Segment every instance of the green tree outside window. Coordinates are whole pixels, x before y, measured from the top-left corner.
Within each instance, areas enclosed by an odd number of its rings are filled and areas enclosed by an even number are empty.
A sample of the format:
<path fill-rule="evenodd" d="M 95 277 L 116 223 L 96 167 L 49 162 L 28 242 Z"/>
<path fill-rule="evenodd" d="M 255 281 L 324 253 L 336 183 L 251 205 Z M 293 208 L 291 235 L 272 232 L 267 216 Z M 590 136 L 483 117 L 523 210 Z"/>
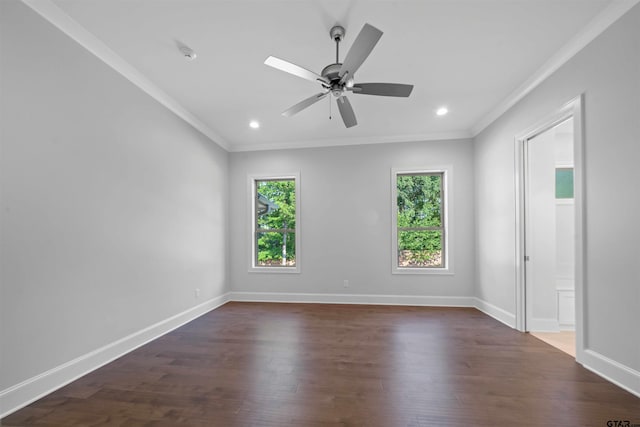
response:
<path fill-rule="evenodd" d="M 255 216 L 256 260 L 256 266 L 265 267 L 292 267 L 296 265 L 296 246 L 295 242 L 296 218 L 296 203 L 295 180 L 291 179 L 257 180 L 255 184 L 256 211 Z"/>
<path fill-rule="evenodd" d="M 444 226 L 443 179 L 444 173 L 409 174 L 397 174 L 397 211 L 398 267 L 421 268 L 441 268 L 445 267 L 444 250 Z"/>

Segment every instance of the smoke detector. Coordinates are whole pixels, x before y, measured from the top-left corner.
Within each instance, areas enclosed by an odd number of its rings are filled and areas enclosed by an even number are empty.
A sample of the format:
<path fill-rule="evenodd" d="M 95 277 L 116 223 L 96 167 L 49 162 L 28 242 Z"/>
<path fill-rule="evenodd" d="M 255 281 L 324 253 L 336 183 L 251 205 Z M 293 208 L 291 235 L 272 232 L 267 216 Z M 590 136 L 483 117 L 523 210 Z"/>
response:
<path fill-rule="evenodd" d="M 190 61 L 195 60 L 197 56 L 193 49 L 185 45 L 180 45 L 179 48 L 180 52 L 182 53 L 186 60 Z"/>

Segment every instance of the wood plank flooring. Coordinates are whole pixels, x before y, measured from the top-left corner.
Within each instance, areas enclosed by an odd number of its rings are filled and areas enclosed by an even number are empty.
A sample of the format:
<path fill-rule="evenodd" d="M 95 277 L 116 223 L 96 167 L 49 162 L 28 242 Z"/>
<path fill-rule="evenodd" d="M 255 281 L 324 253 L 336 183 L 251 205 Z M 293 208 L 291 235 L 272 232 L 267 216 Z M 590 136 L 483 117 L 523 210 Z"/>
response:
<path fill-rule="evenodd" d="M 228 303 L 1 420 L 2 426 L 89 426 L 112 425 L 135 426 L 460 426 L 607 426 L 607 420 L 627 420 L 640 424 L 640 399 L 579 366 L 572 357 L 529 335 L 513 330 L 472 308 L 452 308 L 305 304 Z"/>
<path fill-rule="evenodd" d="M 531 335 L 553 346 L 575 358 L 576 354 L 575 350 L 576 346 L 575 331 L 560 331 L 558 332 L 530 332 Z"/>

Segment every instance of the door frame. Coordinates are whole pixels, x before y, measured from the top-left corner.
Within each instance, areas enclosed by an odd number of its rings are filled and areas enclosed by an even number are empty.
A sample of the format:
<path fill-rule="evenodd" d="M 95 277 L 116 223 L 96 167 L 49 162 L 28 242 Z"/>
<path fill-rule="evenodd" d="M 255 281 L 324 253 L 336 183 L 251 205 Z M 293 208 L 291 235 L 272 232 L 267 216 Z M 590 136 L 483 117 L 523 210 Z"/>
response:
<path fill-rule="evenodd" d="M 553 112 L 543 119 L 519 134 L 515 138 L 515 194 L 516 198 L 515 221 L 516 226 L 515 235 L 516 240 L 515 255 L 516 277 L 516 329 L 522 332 L 527 332 L 526 317 L 525 245 L 526 231 L 525 213 L 526 185 L 526 145 L 528 141 L 569 118 L 573 118 L 574 146 L 574 182 L 575 224 L 575 269 L 574 273 L 575 281 L 575 305 L 576 361 L 581 362 L 586 347 L 585 296 L 584 250 L 585 232 L 584 154 L 583 95 L 581 94 Z"/>

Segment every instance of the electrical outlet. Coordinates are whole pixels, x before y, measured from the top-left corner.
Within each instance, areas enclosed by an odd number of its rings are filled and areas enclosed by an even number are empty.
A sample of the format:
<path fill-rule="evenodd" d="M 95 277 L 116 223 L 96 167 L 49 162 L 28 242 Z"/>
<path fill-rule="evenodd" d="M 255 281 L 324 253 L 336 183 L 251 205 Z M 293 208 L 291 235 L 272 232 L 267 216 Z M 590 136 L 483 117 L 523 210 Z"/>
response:
<path fill-rule="evenodd" d="M 343 287 L 348 288 L 349 286 L 349 280 L 345 280 L 347 279 L 343 280 Z"/>
<path fill-rule="evenodd" d="M 201 289 L 197 288 L 194 290 L 194 294 L 195 298 L 199 298 L 200 296 L 200 290 Z"/>

